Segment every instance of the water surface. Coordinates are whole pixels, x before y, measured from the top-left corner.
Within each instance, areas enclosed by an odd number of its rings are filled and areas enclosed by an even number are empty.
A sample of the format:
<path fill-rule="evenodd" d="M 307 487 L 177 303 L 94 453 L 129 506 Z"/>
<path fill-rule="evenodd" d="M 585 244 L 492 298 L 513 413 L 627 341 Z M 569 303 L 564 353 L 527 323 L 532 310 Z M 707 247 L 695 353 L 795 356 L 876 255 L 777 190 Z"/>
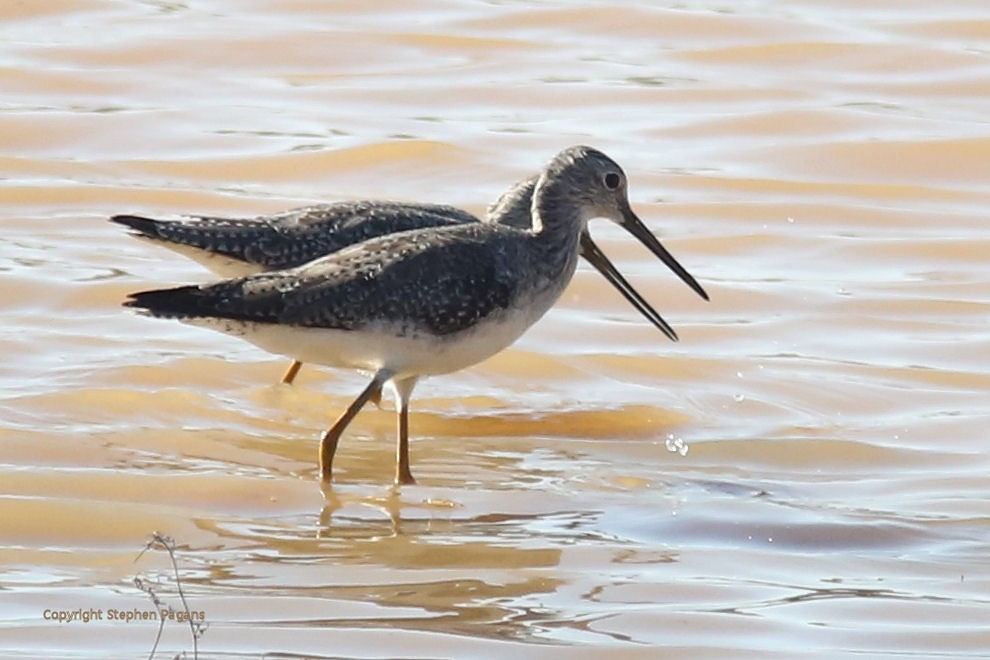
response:
<path fill-rule="evenodd" d="M 990 657 L 990 494 L 986 431 L 990 417 L 990 252 L 985 219 L 990 202 L 990 25 L 983 2 L 677 4 L 516 2 L 332 3 L 209 0 L 193 3 L 62 0 L 0 7 L 0 310 L 0 652 L 21 657 L 148 657 L 158 624 L 107 620 L 108 611 L 155 610 L 133 579 L 140 576 L 168 606 L 180 607 L 174 570 L 164 550 L 138 555 L 153 530 L 175 538 L 178 575 L 190 608 L 208 620 L 197 651 L 211 657 L 615 657 Z M 591 143 L 624 164 L 637 212 L 712 295 L 703 303 L 619 229 L 597 220 L 591 229 L 601 246 L 682 336 L 673 345 L 583 265 L 559 304 L 511 349 L 468 371 L 421 382 L 413 403 L 413 466 L 420 484 L 392 489 L 393 419 L 390 408 L 362 412 L 341 444 L 334 489 L 322 492 L 315 469 L 317 437 L 363 385 L 361 376 L 307 367 L 293 388 L 276 384 L 286 362 L 224 335 L 130 315 L 118 306 L 129 291 L 209 278 L 196 263 L 129 237 L 105 218 L 119 212 L 253 215 L 318 201 L 372 197 L 451 203 L 478 212 L 509 184 L 538 170 L 559 148 Z M 188 626 L 166 623 L 158 657 L 194 651 Z M 104 621 L 54 623 L 45 612 L 103 609 Z"/>

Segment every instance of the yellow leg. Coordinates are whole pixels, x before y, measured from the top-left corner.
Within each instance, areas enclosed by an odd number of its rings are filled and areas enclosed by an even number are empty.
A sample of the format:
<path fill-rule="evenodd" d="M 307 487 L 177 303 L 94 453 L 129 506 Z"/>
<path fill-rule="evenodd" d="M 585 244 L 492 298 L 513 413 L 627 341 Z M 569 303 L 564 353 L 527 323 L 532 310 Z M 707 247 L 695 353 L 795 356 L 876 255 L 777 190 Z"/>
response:
<path fill-rule="evenodd" d="M 415 378 L 393 383 L 396 391 L 397 425 L 396 469 L 395 484 L 416 484 L 410 468 L 408 432 L 408 402 L 413 388 L 416 382 Z"/>
<path fill-rule="evenodd" d="M 302 365 L 300 361 L 294 359 L 282 377 L 281 383 L 286 384 L 292 384 Z"/>
<path fill-rule="evenodd" d="M 397 462 L 395 482 L 398 484 L 416 484 L 415 480 L 411 472 L 408 451 L 408 405 L 403 405 L 398 413 L 398 433 L 397 456 Z"/>
<path fill-rule="evenodd" d="M 321 472 L 321 478 L 325 483 L 332 480 L 332 463 L 341 435 L 356 415 L 370 399 L 379 395 L 384 381 L 389 377 L 379 372 L 360 395 L 356 398 L 326 432 L 321 439 L 319 451 L 319 461 Z"/>

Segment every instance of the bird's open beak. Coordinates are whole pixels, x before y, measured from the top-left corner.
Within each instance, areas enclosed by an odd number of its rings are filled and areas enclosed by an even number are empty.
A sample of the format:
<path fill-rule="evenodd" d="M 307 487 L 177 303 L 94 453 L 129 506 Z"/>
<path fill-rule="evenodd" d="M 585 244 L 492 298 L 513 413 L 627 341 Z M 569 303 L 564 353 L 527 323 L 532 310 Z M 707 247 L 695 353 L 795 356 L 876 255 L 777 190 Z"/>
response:
<path fill-rule="evenodd" d="M 636 309 L 669 338 L 673 341 L 679 340 L 676 333 L 664 319 L 639 294 L 618 271 L 608 258 L 604 255 L 585 230 L 581 233 L 580 240 L 581 255 L 599 271 Z"/>

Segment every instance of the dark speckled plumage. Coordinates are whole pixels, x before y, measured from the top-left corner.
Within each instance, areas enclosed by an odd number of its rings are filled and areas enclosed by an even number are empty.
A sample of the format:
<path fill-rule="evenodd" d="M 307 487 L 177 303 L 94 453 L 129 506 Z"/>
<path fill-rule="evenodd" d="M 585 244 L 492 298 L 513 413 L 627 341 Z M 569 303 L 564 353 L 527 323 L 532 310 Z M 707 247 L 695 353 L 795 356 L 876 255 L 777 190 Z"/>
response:
<path fill-rule="evenodd" d="M 258 266 L 260 270 L 277 270 L 294 267 L 349 246 L 386 234 L 428 227 L 446 226 L 479 221 L 474 215 L 451 206 L 403 203 L 382 201 L 354 201 L 311 206 L 275 215 L 250 219 L 197 217 L 186 220 L 158 220 L 132 215 L 118 215 L 111 218 L 113 222 L 127 226 L 140 235 L 168 243 L 190 246 Z"/>
<path fill-rule="evenodd" d="M 376 324 L 398 325 L 411 335 L 424 332 L 441 336 L 465 330 L 491 314 L 509 307 L 521 284 L 505 256 L 517 249 L 525 234 L 520 230 L 473 223 L 385 236 L 290 270 L 265 273 L 206 286 L 193 286 L 134 294 L 127 305 L 151 310 L 155 316 L 182 318 L 214 316 L 236 320 L 356 331 Z"/>

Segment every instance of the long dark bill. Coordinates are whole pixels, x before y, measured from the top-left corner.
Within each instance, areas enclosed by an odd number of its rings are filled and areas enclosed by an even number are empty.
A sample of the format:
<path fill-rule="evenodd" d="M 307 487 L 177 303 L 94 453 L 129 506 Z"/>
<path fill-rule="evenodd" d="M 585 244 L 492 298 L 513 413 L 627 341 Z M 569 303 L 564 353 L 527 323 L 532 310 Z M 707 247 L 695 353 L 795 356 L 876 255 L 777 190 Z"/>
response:
<path fill-rule="evenodd" d="M 580 236 L 581 255 L 599 271 L 641 314 L 673 341 L 679 340 L 676 333 L 666 321 L 639 294 L 619 272 L 607 257 L 600 250 L 585 229 Z"/>
<path fill-rule="evenodd" d="M 701 286 L 676 260 L 660 243 L 656 238 L 643 224 L 631 209 L 627 208 L 623 210 L 623 218 L 620 224 L 630 233 L 634 236 L 697 293 L 706 301 L 710 298 Z"/>

